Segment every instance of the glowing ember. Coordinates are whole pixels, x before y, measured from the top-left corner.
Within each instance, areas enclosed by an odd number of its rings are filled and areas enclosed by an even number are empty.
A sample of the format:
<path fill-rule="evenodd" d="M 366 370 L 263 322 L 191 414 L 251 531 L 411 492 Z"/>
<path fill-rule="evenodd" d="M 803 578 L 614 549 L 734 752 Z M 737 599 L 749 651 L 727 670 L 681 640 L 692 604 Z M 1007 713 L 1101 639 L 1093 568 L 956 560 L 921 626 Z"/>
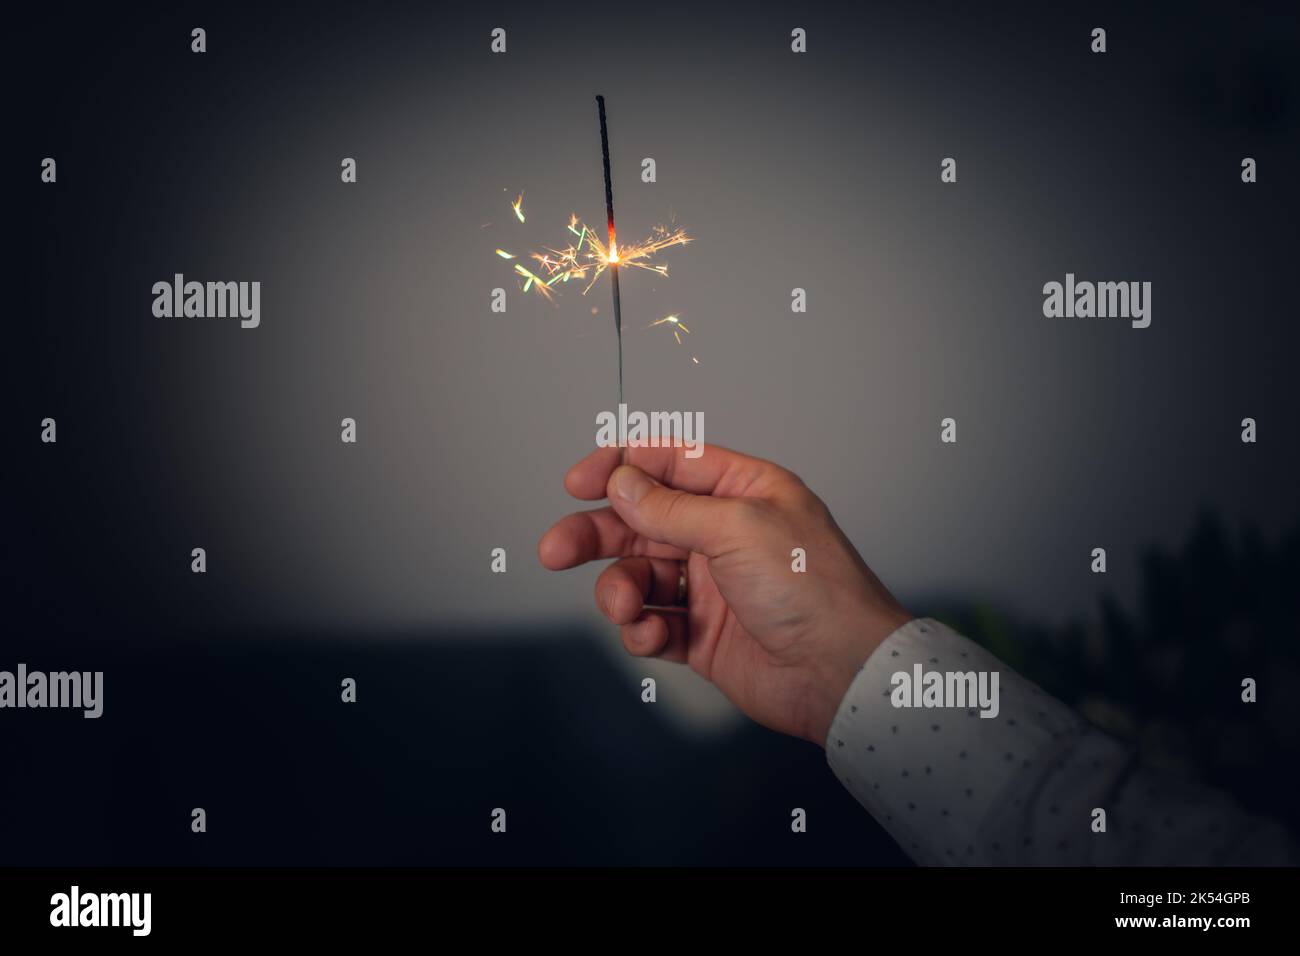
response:
<path fill-rule="evenodd" d="M 690 334 L 690 329 L 683 325 L 676 315 L 670 315 L 651 323 L 649 327 L 653 327 L 667 324 L 671 329 L 678 344 L 683 343 L 682 333 Z"/>

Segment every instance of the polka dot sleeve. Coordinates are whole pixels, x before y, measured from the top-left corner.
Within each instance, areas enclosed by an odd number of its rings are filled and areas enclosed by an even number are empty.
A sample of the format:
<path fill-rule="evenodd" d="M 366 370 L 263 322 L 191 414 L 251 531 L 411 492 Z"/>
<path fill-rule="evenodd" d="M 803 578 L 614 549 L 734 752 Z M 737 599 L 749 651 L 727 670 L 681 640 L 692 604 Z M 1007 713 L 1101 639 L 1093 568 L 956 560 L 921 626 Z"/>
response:
<path fill-rule="evenodd" d="M 827 740 L 828 764 L 852 794 L 918 863 L 930 865 L 1164 865 L 1287 864 L 1294 861 L 1284 830 L 1247 815 L 1220 794 L 1186 781 L 1169 780 L 1135 766 L 1131 752 L 977 645 L 931 618 L 906 623 L 880 645 L 856 676 L 833 721 Z"/>

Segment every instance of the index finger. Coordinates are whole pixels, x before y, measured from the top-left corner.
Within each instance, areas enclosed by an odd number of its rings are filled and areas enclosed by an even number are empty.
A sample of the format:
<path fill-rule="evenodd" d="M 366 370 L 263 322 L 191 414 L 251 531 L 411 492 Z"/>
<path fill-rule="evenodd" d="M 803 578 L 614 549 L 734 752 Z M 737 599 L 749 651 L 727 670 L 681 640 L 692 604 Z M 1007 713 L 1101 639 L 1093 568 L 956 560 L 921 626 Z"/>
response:
<path fill-rule="evenodd" d="M 774 463 L 715 445 L 702 446 L 702 454 L 695 458 L 687 457 L 687 447 L 628 445 L 626 464 L 634 465 L 664 485 L 694 494 L 733 497 L 755 492 L 755 486 L 769 479 L 792 476 Z M 568 493 L 581 500 L 598 500 L 604 498 L 609 477 L 620 464 L 620 447 L 599 447 L 571 468 L 563 482 Z"/>

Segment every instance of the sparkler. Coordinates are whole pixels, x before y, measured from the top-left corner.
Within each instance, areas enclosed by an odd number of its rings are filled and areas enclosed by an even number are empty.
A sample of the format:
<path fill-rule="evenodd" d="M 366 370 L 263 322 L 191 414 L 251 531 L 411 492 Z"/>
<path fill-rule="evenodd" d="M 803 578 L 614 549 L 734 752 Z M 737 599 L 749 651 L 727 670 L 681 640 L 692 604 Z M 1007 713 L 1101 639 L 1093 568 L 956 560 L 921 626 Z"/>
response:
<path fill-rule="evenodd" d="M 566 283 L 572 280 L 589 280 L 581 291 L 584 295 L 593 287 L 603 273 L 614 265 L 614 255 L 593 230 L 573 215 L 566 229 L 577 239 L 565 248 L 548 248 L 528 255 L 536 264 L 536 273 L 517 263 L 513 270 L 526 280 L 524 291 L 535 291 L 549 300 L 557 283 Z M 664 277 L 668 277 L 668 266 L 651 260 L 652 256 L 668 247 L 686 244 L 694 240 L 679 227 L 656 226 L 648 239 L 631 245 L 616 246 L 618 266 L 643 269 Z M 494 254 L 506 260 L 518 259 L 516 255 L 499 247 Z M 521 207 L 515 215 L 523 216 Z"/>
<path fill-rule="evenodd" d="M 668 277 L 668 266 L 650 260 L 651 256 L 670 246 L 686 244 L 694 240 L 678 227 L 658 226 L 646 240 L 630 245 L 615 245 L 613 250 L 604 244 L 593 229 L 572 215 L 567 229 L 578 240 L 563 249 L 549 248 L 530 255 L 546 278 L 536 291 L 548 298 L 556 282 L 567 282 L 571 279 L 590 279 L 582 290 L 584 295 L 592 288 L 606 270 L 614 271 L 615 267 L 634 267 Z"/>
<path fill-rule="evenodd" d="M 602 242 L 597 232 L 572 214 L 566 229 L 575 238 L 562 248 L 547 248 L 527 255 L 533 262 L 532 269 L 507 249 L 496 248 L 495 255 L 510 262 L 514 273 L 523 280 L 522 292 L 535 291 L 546 300 L 552 300 L 558 284 L 584 282 L 583 295 L 591 290 L 604 272 L 610 273 L 618 358 L 618 405 L 624 404 L 621 302 L 619 278 L 621 267 L 633 267 L 668 277 L 668 267 L 652 259 L 656 254 L 670 247 L 687 244 L 693 240 L 684 230 L 675 226 L 658 225 L 644 241 L 620 246 L 617 240 L 613 204 L 611 167 L 604 97 L 597 94 L 606 203 L 608 245 Z M 674 315 L 650 324 L 669 324 L 678 343 L 683 341 L 682 334 L 691 332 Z M 522 191 L 510 204 L 514 217 L 521 223 L 526 223 Z"/>
<path fill-rule="evenodd" d="M 619 262 L 617 248 L 609 149 L 604 96 L 597 94 L 596 99 L 598 107 L 600 127 L 609 241 L 607 257 L 611 276 L 614 321 L 616 330 L 618 358 L 618 407 L 623 406 L 623 368 L 621 306 L 619 280 Z"/>

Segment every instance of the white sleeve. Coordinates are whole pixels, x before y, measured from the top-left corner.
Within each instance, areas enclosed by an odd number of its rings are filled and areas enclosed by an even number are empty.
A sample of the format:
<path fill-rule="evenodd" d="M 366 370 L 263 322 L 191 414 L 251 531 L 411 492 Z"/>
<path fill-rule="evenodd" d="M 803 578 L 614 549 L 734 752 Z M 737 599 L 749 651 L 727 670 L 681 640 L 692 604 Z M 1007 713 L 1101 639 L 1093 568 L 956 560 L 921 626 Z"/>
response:
<path fill-rule="evenodd" d="M 932 865 L 1286 865 L 1294 862 L 1288 834 L 1278 824 L 1249 816 L 1219 792 L 1137 768 L 1127 747 L 1087 724 L 1079 715 L 1007 667 L 987 651 L 933 619 L 915 619 L 897 630 L 877 648 L 856 676 L 831 725 L 826 746 L 829 765 L 854 796 L 917 863 Z M 923 685 L 936 686 L 930 673 L 984 676 L 985 702 L 996 700 L 996 706 L 982 706 L 970 680 L 945 680 L 946 697 L 912 688 L 919 666 Z M 1105 811 L 1105 832 L 1097 830 L 1097 809 Z"/>

